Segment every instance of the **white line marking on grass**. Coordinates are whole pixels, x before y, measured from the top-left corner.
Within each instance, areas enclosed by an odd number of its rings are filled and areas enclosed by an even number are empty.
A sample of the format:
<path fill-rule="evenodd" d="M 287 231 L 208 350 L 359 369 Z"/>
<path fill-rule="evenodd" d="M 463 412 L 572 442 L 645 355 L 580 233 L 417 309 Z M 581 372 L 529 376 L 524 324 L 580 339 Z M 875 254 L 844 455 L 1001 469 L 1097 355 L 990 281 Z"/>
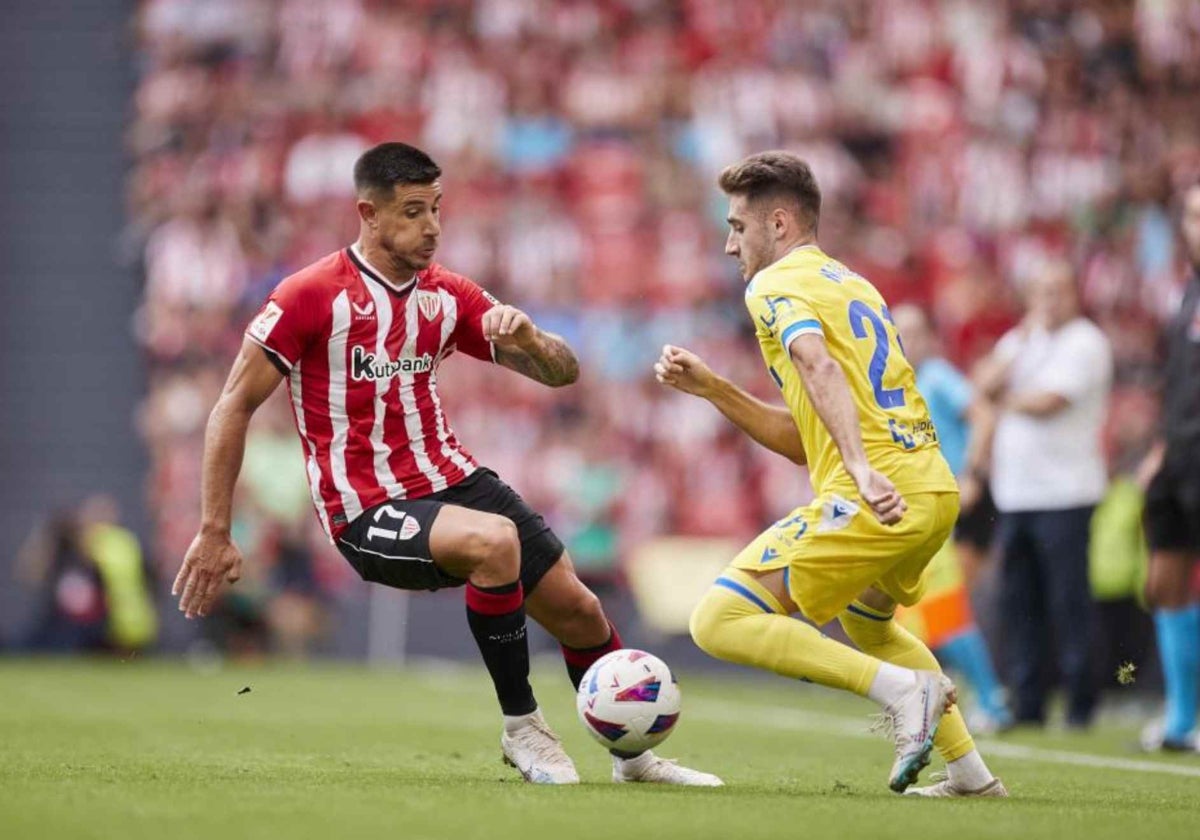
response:
<path fill-rule="evenodd" d="M 997 756 L 1043 762 L 1140 772 L 1159 773 L 1200 778 L 1200 767 L 1196 767 L 1143 760 L 1131 759 L 1033 747 L 1025 745 L 991 740 L 982 740 L 978 742 L 983 752 Z"/>
<path fill-rule="evenodd" d="M 876 738 L 860 719 L 775 706 L 744 706 L 716 701 L 703 700 L 684 710 L 684 716 L 709 722 L 750 726 L 841 735 L 849 737 Z M 1200 767 L 1041 748 L 993 740 L 976 740 L 983 754 L 1023 760 L 1137 772 L 1155 773 L 1200 778 Z"/>

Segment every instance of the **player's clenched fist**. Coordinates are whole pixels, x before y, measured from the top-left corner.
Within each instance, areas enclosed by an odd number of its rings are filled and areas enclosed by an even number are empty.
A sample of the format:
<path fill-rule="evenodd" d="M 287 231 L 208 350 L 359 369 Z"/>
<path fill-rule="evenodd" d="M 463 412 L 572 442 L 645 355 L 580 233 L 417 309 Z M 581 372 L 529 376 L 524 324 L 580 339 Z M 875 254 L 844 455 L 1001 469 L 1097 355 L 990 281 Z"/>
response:
<path fill-rule="evenodd" d="M 487 311 L 482 318 L 482 329 L 486 339 L 500 346 L 525 346 L 536 340 L 537 328 L 527 314 L 513 306 L 500 304 Z"/>
<path fill-rule="evenodd" d="M 172 587 L 172 595 L 180 597 L 179 608 L 190 619 L 199 616 L 207 616 L 216 599 L 223 581 L 235 582 L 239 579 L 242 560 L 240 552 L 228 536 L 217 536 L 201 531 L 191 544 Z"/>
<path fill-rule="evenodd" d="M 668 385 L 686 393 L 704 397 L 716 381 L 716 376 L 702 359 L 694 353 L 685 349 L 668 344 L 664 346 L 660 357 L 654 367 L 656 378 L 660 383 Z"/>
<path fill-rule="evenodd" d="M 888 525 L 896 524 L 901 520 L 908 508 L 906 503 L 891 481 L 886 476 L 868 467 L 864 469 L 852 472 L 852 476 L 859 490 L 860 495 L 872 510 L 881 523 Z"/>

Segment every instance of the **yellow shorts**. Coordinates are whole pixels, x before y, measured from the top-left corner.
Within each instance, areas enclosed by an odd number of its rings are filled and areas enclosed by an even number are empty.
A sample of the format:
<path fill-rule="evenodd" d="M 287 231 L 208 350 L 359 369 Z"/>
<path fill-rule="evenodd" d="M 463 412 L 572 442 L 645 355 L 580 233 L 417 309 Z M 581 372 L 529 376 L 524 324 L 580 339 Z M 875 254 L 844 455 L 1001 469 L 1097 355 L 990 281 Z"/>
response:
<path fill-rule="evenodd" d="M 949 537 L 959 512 L 958 493 L 922 493 L 904 497 L 909 509 L 898 524 L 883 526 L 867 506 L 834 494 L 822 494 L 809 505 L 797 509 L 758 536 L 733 560 L 732 567 L 752 572 L 787 569 L 787 585 L 792 598 L 806 617 L 819 625 L 832 620 L 869 587 L 875 586 L 900 604 L 910 606 L 920 600 L 923 590 L 922 571 Z"/>

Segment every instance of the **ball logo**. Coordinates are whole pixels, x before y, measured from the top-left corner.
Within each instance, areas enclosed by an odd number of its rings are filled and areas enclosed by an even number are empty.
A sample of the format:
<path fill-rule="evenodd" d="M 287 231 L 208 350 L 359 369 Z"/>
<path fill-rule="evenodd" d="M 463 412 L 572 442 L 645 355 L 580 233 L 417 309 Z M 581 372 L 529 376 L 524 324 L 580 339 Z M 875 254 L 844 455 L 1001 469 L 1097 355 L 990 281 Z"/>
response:
<path fill-rule="evenodd" d="M 635 684 L 617 692 L 614 698 L 616 702 L 656 702 L 661 688 L 661 681 L 656 677 L 650 676 Z"/>

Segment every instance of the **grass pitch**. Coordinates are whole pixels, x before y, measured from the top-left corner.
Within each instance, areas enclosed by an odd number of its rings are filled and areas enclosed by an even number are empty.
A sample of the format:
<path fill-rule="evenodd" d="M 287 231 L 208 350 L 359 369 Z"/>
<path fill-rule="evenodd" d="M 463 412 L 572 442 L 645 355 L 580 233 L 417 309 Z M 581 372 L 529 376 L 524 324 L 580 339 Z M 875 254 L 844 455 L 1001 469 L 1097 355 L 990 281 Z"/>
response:
<path fill-rule="evenodd" d="M 726 789 L 690 790 L 611 784 L 607 757 L 576 723 L 571 694 L 559 667 L 539 669 L 535 681 L 544 710 L 577 763 L 585 784 L 567 789 L 525 785 L 499 759 L 497 714 L 484 671 L 425 668 L 379 672 L 340 666 L 233 668 L 203 674 L 181 665 L 137 660 L 130 662 L 0 662 L 0 838 L 353 838 L 606 838 L 803 838 L 855 836 L 873 838 L 1194 838 L 1200 830 L 1200 758 L 1147 758 L 1134 753 L 1135 729 L 1108 726 L 1086 735 L 1026 733 L 982 743 L 984 754 L 1015 796 L 1009 801 L 921 801 L 894 796 L 886 788 L 891 746 L 865 734 L 869 703 L 785 680 L 685 678 L 682 723 L 660 752 L 724 776 Z"/>

